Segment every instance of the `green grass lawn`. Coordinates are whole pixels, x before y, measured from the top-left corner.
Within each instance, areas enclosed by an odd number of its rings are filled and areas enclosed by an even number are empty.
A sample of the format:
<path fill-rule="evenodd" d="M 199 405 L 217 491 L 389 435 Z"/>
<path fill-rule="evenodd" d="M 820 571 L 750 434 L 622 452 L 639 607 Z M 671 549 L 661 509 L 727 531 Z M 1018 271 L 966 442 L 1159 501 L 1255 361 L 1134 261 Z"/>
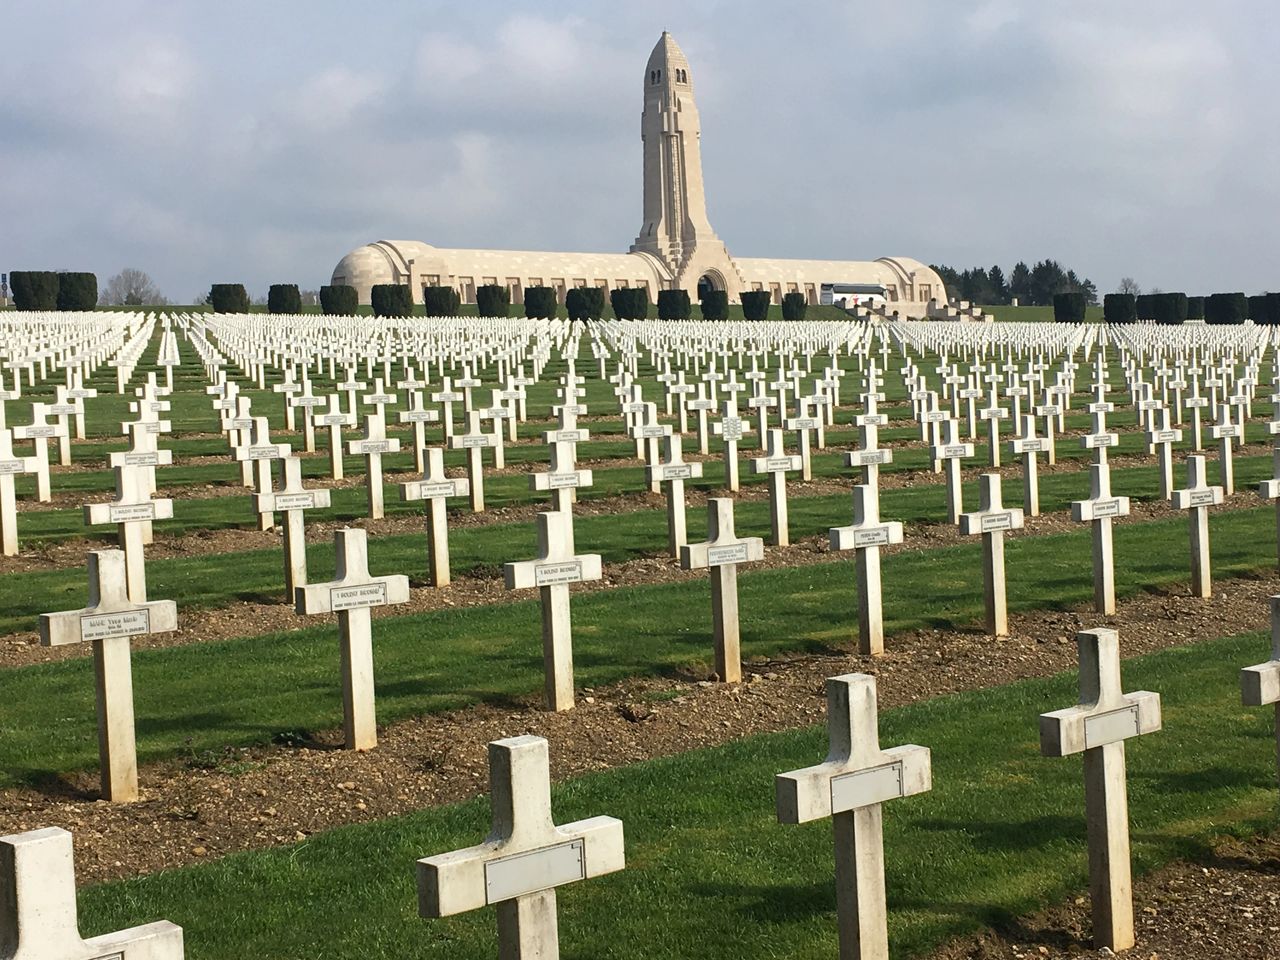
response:
<path fill-rule="evenodd" d="M 335 728 L 342 718 L 333 619 L 299 618 L 296 631 L 136 653 L 133 662 L 139 756 L 145 761 L 228 745 L 267 742 L 279 733 Z M 381 619 L 374 626 L 379 720 L 384 723 L 481 702 L 501 703 L 537 697 L 543 683 L 538 603 L 528 601 Z M 578 596 L 572 605 L 577 685 L 592 686 L 635 676 L 689 669 L 705 676 L 712 654 L 708 589 L 704 579 L 674 584 L 616 589 Z M 0 788 L 97 765 L 92 661 L 85 658 L 0 671 Z M 851 561 L 740 574 L 744 657 L 850 649 L 857 632 L 856 591 Z M 971 625 L 982 618 L 981 548 L 977 542 L 960 546 L 899 553 L 885 558 L 883 573 L 886 632 Z M 1062 609 L 1092 597 L 1089 531 L 1081 531 L 1018 539 L 1006 544 L 1010 610 Z M 1118 596 L 1188 579 L 1186 522 L 1180 519 L 1125 527 L 1115 537 Z M 1275 565 L 1271 509 L 1219 513 L 1212 519 L 1214 571 L 1221 578 Z M 201 587 L 196 581 L 180 586 L 175 595 L 187 596 Z M 209 576 L 219 576 L 215 558 Z"/>
<path fill-rule="evenodd" d="M 560 936 L 565 957 L 736 960 L 743 958 L 827 958 L 836 954 L 831 826 L 824 822 L 788 828 L 775 823 L 772 780 L 776 773 L 820 762 L 827 750 L 824 728 L 764 736 L 574 779 L 552 791 L 557 822 L 610 814 L 625 822 L 628 869 L 560 890 Z M 1000 924 L 1083 890 L 1087 877 L 1081 760 L 1039 757 L 1036 715 L 1077 701 L 1073 674 L 954 696 L 888 711 L 880 719 L 882 746 L 916 742 L 932 749 L 934 790 L 884 807 L 890 935 L 896 957 L 919 956 L 953 936 Z M 82 929 L 91 935 L 164 917 L 183 926 L 191 960 L 252 956 L 261 959 L 492 958 L 497 951 L 493 910 L 429 921 L 416 918 L 415 859 L 480 842 L 490 829 L 487 800 L 480 800 L 320 834 L 302 843 L 84 890 L 80 896 Z M 1265 656 L 1265 638 L 1250 633 L 1125 662 L 1125 690 L 1152 689 L 1163 696 L 1165 730 L 1129 743 L 1128 770 L 1134 860 L 1139 871 L 1202 853 L 1213 836 L 1252 831 L 1274 824 L 1276 796 L 1270 713 L 1240 707 L 1236 670 Z"/>

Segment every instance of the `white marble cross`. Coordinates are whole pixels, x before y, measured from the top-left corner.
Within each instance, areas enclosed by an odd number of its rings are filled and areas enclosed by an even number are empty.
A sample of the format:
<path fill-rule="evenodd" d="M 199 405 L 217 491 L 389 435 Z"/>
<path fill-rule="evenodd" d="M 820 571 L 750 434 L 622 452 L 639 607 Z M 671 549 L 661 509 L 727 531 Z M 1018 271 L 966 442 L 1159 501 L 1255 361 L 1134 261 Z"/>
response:
<path fill-rule="evenodd" d="M 0 946 L 7 960 L 183 960 L 183 929 L 165 920 L 85 939 L 79 936 L 72 834 L 60 828 L 48 828 L 0 837 Z"/>
<path fill-rule="evenodd" d="M 297 587 L 307 584 L 307 565 L 304 510 L 330 508 L 332 495 L 328 489 L 304 489 L 301 462 L 297 457 L 286 456 L 280 459 L 282 489 L 272 493 L 269 483 L 266 491 L 253 495 L 254 508 L 259 514 L 279 512 L 284 514 L 284 580 L 286 600 L 293 601 Z"/>
<path fill-rule="evenodd" d="M 996 468 L 1001 466 L 999 434 L 1001 420 L 1009 416 L 1009 410 L 999 405 L 998 383 L 1000 379 L 998 375 L 989 378 L 989 388 L 987 396 L 987 405 L 978 411 L 979 418 L 987 423 L 987 441 L 989 466 Z"/>
<path fill-rule="evenodd" d="M 1092 545 L 1095 610 L 1107 616 L 1116 612 L 1112 527 L 1113 518 L 1130 515 L 1130 498 L 1111 495 L 1109 465 L 1106 461 L 1090 465 L 1091 491 L 1089 499 L 1072 502 L 1072 517 L 1077 522 L 1090 522 L 1092 527 Z"/>
<path fill-rule="evenodd" d="M 737 565 L 762 560 L 764 549 L 762 539 L 754 537 L 739 538 L 734 531 L 734 501 L 730 498 L 708 498 L 708 541 L 682 546 L 679 553 L 682 570 L 709 569 L 711 583 L 713 634 L 715 649 L 716 673 L 723 683 L 738 683 L 741 679 L 740 627 L 738 607 Z"/>
<path fill-rule="evenodd" d="M 881 521 L 879 514 L 879 493 L 877 487 L 866 484 L 853 486 L 854 523 L 850 526 L 829 528 L 829 541 L 833 550 L 854 550 L 858 595 L 859 629 L 859 653 L 876 657 L 883 654 L 884 640 L 880 564 L 880 547 L 903 542 L 903 526 L 898 521 Z"/>
<path fill-rule="evenodd" d="M 329 428 L 330 475 L 333 480 L 342 480 L 344 476 L 343 446 L 341 436 L 343 426 L 352 426 L 356 422 L 354 416 L 341 409 L 341 397 L 337 394 L 333 394 L 328 397 L 327 410 L 314 418 L 316 425 Z"/>
<path fill-rule="evenodd" d="M 640 402 L 640 412 L 636 415 L 636 419 L 629 432 L 637 447 L 643 454 L 642 459 L 648 464 L 656 464 L 660 456 L 660 446 L 662 439 L 673 434 L 671 425 L 659 423 L 657 419 L 656 404 L 651 402 Z M 647 481 L 650 491 L 657 493 L 660 489 L 660 480 L 655 476 L 648 474 Z"/>
<path fill-rule="evenodd" d="M 34 458 L 37 468 L 35 472 L 37 491 L 36 499 L 42 503 L 52 502 L 48 442 L 50 438 L 56 439 L 60 434 L 60 427 L 56 424 L 50 424 L 47 419 L 47 405 L 42 403 L 32 403 L 32 422 L 27 425 L 13 427 L 11 432 L 14 440 L 31 440 L 34 445 Z"/>
<path fill-rule="evenodd" d="M 11 430 L 0 426 L 0 555 L 17 556 L 19 551 L 17 524 L 17 506 L 15 486 L 15 476 L 19 474 L 35 474 L 39 468 L 36 458 L 16 456 L 12 450 Z"/>
<path fill-rule="evenodd" d="M 140 604 L 147 600 L 144 548 L 144 526 L 155 520 L 171 519 L 173 515 L 173 501 L 167 498 L 151 499 L 148 493 L 144 467 L 120 466 L 114 468 L 116 491 L 116 500 L 107 503 L 83 505 L 84 522 L 89 525 L 116 524 L 118 541 L 126 559 L 128 594 L 131 600 Z"/>
<path fill-rule="evenodd" d="M 129 802 L 138 798 L 138 784 L 129 637 L 177 630 L 176 604 L 172 601 L 134 602 L 126 592 L 125 555 L 119 550 L 90 551 L 88 558 L 89 602 L 84 609 L 42 614 L 39 620 L 40 639 L 43 646 L 60 646 L 89 641 L 93 645 L 96 685 L 102 796 L 113 802 Z"/>
<path fill-rule="evenodd" d="M 647 478 L 651 486 L 656 483 L 666 485 L 668 548 L 673 557 L 679 558 L 681 549 L 687 542 L 685 501 L 685 479 L 702 478 L 703 470 L 702 462 L 684 462 L 682 452 L 682 436 L 670 433 L 662 439 L 663 448 L 662 459 L 646 468 Z"/>
<path fill-rule="evenodd" d="M 281 396 L 285 420 L 285 431 L 294 432 L 296 428 L 295 407 L 292 398 L 302 390 L 302 385 L 295 380 L 294 368 L 291 364 L 285 367 L 281 382 L 273 385 L 271 390 Z"/>
<path fill-rule="evenodd" d="M 423 480 L 404 483 L 399 486 L 401 501 L 425 500 L 427 505 L 428 569 L 429 583 L 437 588 L 450 584 L 450 573 L 446 498 L 464 496 L 469 493 L 469 481 L 465 478 L 449 478 L 445 473 L 443 452 L 442 448 L 426 448 L 426 467 Z"/>
<path fill-rule="evenodd" d="M 1063 414 L 1063 407 L 1057 403 L 1046 402 L 1033 408 L 1035 416 L 1043 417 L 1045 422 L 1044 447 L 1048 465 L 1056 465 L 1055 421 Z"/>
<path fill-rule="evenodd" d="M 444 377 L 442 381 L 442 389 L 429 395 L 431 400 L 441 405 L 441 421 L 443 425 L 443 435 L 447 442 L 453 436 L 454 428 L 453 407 L 455 403 L 462 403 L 466 396 L 453 388 L 451 377 Z"/>
<path fill-rule="evenodd" d="M 84 400 L 98 397 L 97 389 L 85 387 L 82 374 L 77 372 L 69 375 L 67 388 L 61 395 L 75 406 L 74 425 L 76 439 L 81 440 L 86 439 L 85 419 L 85 407 Z"/>
<path fill-rule="evenodd" d="M 359 416 L 357 396 L 359 392 L 367 389 L 367 383 L 355 380 L 355 367 L 347 367 L 346 380 L 335 385 L 335 389 L 340 393 L 345 393 L 347 397 L 347 413 L 353 424 Z"/>
<path fill-rule="evenodd" d="M 1219 406 L 1219 417 L 1217 422 L 1210 427 L 1210 437 L 1219 441 L 1219 462 L 1221 485 L 1226 496 L 1234 495 L 1233 440 L 1241 436 L 1241 427 L 1231 420 L 1231 405 L 1224 403 Z"/>
<path fill-rule="evenodd" d="M 427 471 L 426 454 L 425 424 L 439 422 L 440 418 L 439 412 L 424 406 L 422 393 L 415 389 L 410 392 L 410 409 L 398 412 L 398 422 L 402 424 L 408 423 L 412 425 L 415 460 L 415 470 L 421 474 Z M 416 381 L 401 381 L 401 387 L 406 382 Z"/>
<path fill-rule="evenodd" d="M 801 480 L 806 481 L 812 480 L 811 451 L 810 433 L 819 430 L 821 419 L 810 414 L 810 398 L 797 398 L 797 417 L 783 419 L 783 430 L 794 431 L 798 433 L 798 446 L 801 465 Z"/>
<path fill-rule="evenodd" d="M 879 466 L 892 462 L 892 449 L 878 447 L 878 429 L 888 424 L 888 417 L 878 411 L 877 400 L 878 395 L 874 391 L 864 395 L 865 408 L 863 414 L 855 415 L 853 419 L 860 432 L 860 447 L 845 454 L 845 465 L 854 468 L 862 467 L 864 484 L 878 488 Z"/>
<path fill-rule="evenodd" d="M 315 409 L 325 404 L 325 399 L 314 394 L 311 381 L 304 376 L 299 392 L 288 397 L 287 403 L 292 408 L 300 408 L 303 413 L 303 424 L 304 448 L 306 452 L 314 452 L 316 448 L 315 437 Z"/>
<path fill-rule="evenodd" d="M 1246 706 L 1259 706 L 1274 705 L 1277 772 L 1280 773 L 1280 595 L 1273 595 L 1270 599 L 1271 637 L 1271 658 L 1262 664 L 1242 669 L 1240 677 L 1242 703 Z"/>
<path fill-rule="evenodd" d="M 400 442 L 399 438 L 387 438 L 383 409 L 379 407 L 378 413 L 365 416 L 362 438 L 348 442 L 348 452 L 354 455 L 363 455 L 365 459 L 368 512 L 371 519 L 381 519 L 384 515 L 383 469 L 382 458 L 384 454 L 400 452 Z"/>
<path fill-rule="evenodd" d="M 552 818 L 547 740 L 534 736 L 522 736 L 489 743 L 489 770 L 492 828 L 487 840 L 473 847 L 418 860 L 419 914 L 426 918 L 445 917 L 495 904 L 498 918 L 498 956 L 504 960 L 559 960 L 556 887 L 622 870 L 625 866 L 623 823 L 615 818 L 602 816 L 557 826 Z"/>
<path fill-rule="evenodd" d="M 549 471 L 530 474 L 530 490 L 545 491 L 551 494 L 553 510 L 570 511 L 576 489 L 591 486 L 593 482 L 593 470 L 577 468 L 575 454 L 576 444 L 565 441 L 551 443 Z"/>
<path fill-rule="evenodd" d="M 1022 419 L 1022 434 L 1010 440 L 1010 452 L 1015 455 L 1021 455 L 1023 463 L 1023 492 L 1024 508 L 1026 515 L 1034 517 L 1039 516 L 1038 473 L 1038 454 L 1046 449 L 1046 439 L 1036 436 L 1036 417 L 1029 414 Z"/>
<path fill-rule="evenodd" d="M 709 412 L 715 408 L 717 402 L 709 396 L 707 383 L 703 381 L 697 385 L 697 398 L 689 401 L 684 405 L 689 409 L 697 412 L 697 430 L 698 452 L 706 456 L 709 452 L 709 443 L 708 420 Z M 681 433 L 685 432 L 682 425 Z"/>
<path fill-rule="evenodd" d="M 483 477 L 483 449 L 496 443 L 493 434 L 487 433 L 482 429 L 479 411 L 472 410 L 467 413 L 468 428 L 467 433 L 450 435 L 448 443 L 451 449 L 462 449 L 466 451 L 470 501 L 472 512 L 483 512 L 485 508 Z"/>
<path fill-rule="evenodd" d="M 271 476 L 271 461 L 289 458 L 292 452 L 290 444 L 275 444 L 270 442 L 268 419 L 264 417 L 252 417 L 253 425 L 247 436 L 242 435 L 247 442 L 234 450 L 235 460 L 242 462 L 252 462 L 254 469 L 254 490 L 256 495 L 270 494 L 272 485 Z M 265 531 L 274 528 L 274 519 L 271 511 L 258 510 L 259 529 Z M 255 499 L 255 504 L 261 503 Z"/>
<path fill-rule="evenodd" d="M 786 473 L 800 469 L 800 456 L 785 454 L 783 432 L 780 428 L 772 428 L 768 430 L 767 445 L 765 456 L 751 460 L 753 474 L 767 474 L 769 478 L 771 533 L 770 543 L 775 546 L 785 546 L 789 544 L 789 528 L 787 504 Z"/>
<path fill-rule="evenodd" d="M 963 514 L 960 519 L 960 533 L 967 536 L 981 535 L 983 539 L 984 589 L 986 624 L 988 630 L 994 637 L 1005 636 L 1008 632 L 1004 551 L 1004 531 L 1023 528 L 1024 516 L 1022 509 L 1002 507 L 1001 476 L 997 472 L 980 476 L 980 504 L 979 511 Z"/>
<path fill-rule="evenodd" d="M 573 659 L 569 584 L 601 579 L 602 565 L 599 554 L 575 555 L 572 513 L 553 511 L 538 514 L 538 556 L 535 560 L 512 562 L 503 565 L 507 590 L 539 587 L 542 612 L 545 702 L 548 710 L 563 711 L 574 708 Z"/>
<path fill-rule="evenodd" d="M 729 491 L 736 492 L 740 489 L 738 442 L 753 429 L 748 420 L 739 415 L 735 390 L 721 405 L 721 419 L 712 425 L 712 432 L 723 440 L 724 448 L 724 455 L 726 486 Z M 740 390 L 744 386 L 731 381 Z"/>
<path fill-rule="evenodd" d="M 294 595 L 296 612 L 306 615 L 336 613 L 338 617 L 344 714 L 344 737 L 347 750 L 368 750 L 376 746 L 377 741 L 371 622 L 371 608 L 409 602 L 409 579 L 403 575 L 373 577 L 368 572 L 367 531 L 356 528 L 335 530 L 336 572 L 334 581 L 297 587 Z"/>
<path fill-rule="evenodd" d="M 1107 461 L 1107 449 L 1117 445 L 1119 440 L 1118 434 L 1107 432 L 1106 415 L 1114 410 L 1114 404 L 1106 400 L 1106 383 L 1099 383 L 1096 388 L 1094 400 L 1085 406 L 1085 410 L 1091 414 L 1092 420 L 1091 431 L 1080 438 L 1080 442 L 1083 449 L 1094 451 L 1094 463 L 1103 463 Z"/>
<path fill-rule="evenodd" d="M 1148 416 L 1149 430 L 1144 434 L 1149 448 L 1157 452 L 1161 499 L 1170 500 L 1173 492 L 1173 467 L 1172 444 L 1182 442 L 1183 436 L 1182 430 L 1170 427 L 1170 410 L 1162 406 L 1153 409 Z"/>
<path fill-rule="evenodd" d="M 876 678 L 863 674 L 851 674 L 827 679 L 829 753 L 823 764 L 778 775 L 775 780 L 775 798 L 778 821 L 784 824 L 800 824 L 831 817 L 834 828 L 836 900 L 841 960 L 888 960 L 887 908 L 884 872 L 883 829 L 883 802 L 927 792 L 932 788 L 930 749 L 914 744 L 882 750 L 879 745 Z"/>
<path fill-rule="evenodd" d="M 947 524 L 957 524 L 963 511 L 962 488 L 962 459 L 972 457 L 974 453 L 973 443 L 961 442 L 958 422 L 954 419 L 949 418 L 942 422 L 940 442 L 932 448 L 931 455 L 935 462 L 939 461 L 945 463 Z"/>
<path fill-rule="evenodd" d="M 1205 456 L 1193 455 L 1187 458 L 1187 488 L 1173 491 L 1173 504 L 1176 509 L 1188 511 L 1191 561 L 1191 591 L 1193 596 L 1207 598 L 1212 595 L 1211 560 L 1208 513 L 1208 507 L 1223 504 L 1224 492 L 1221 486 L 1208 485 Z"/>
<path fill-rule="evenodd" d="M 1145 691 L 1123 694 L 1117 631 L 1103 628 L 1077 633 L 1080 660 L 1079 705 L 1039 716 L 1041 752 L 1046 757 L 1063 757 L 1083 752 L 1092 916 L 1095 947 L 1121 951 L 1134 945 L 1129 833 L 1124 740 L 1162 729 L 1160 694 Z"/>

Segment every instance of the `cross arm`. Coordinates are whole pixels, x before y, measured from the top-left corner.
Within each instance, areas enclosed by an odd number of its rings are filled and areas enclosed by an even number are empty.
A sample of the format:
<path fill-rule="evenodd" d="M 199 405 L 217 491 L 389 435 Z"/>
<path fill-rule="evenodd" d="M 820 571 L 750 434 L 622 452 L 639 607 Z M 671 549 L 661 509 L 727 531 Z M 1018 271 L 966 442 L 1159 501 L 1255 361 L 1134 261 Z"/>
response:
<path fill-rule="evenodd" d="M 164 520 L 173 518 L 173 500 L 166 498 L 142 500 L 136 503 L 122 503 L 116 502 L 97 504 L 88 504 L 83 507 L 83 515 L 86 524 L 95 525 L 150 520 Z"/>
<path fill-rule="evenodd" d="M 530 489 L 537 491 L 546 491 L 571 487 L 584 487 L 593 485 L 593 472 L 589 469 L 570 471 L 537 473 L 530 475 Z"/>
<path fill-rule="evenodd" d="M 548 843 L 540 840 L 534 849 L 506 840 L 491 840 L 469 848 L 418 860 L 419 915 L 430 918 L 448 916 L 621 870 L 625 867 L 623 823 L 614 817 L 601 816 L 554 827 Z"/>
<path fill-rule="evenodd" d="M 737 541 L 728 543 L 705 542 L 681 545 L 680 562 L 682 569 L 690 570 L 752 562 L 763 559 L 764 553 L 763 538 L 748 537 Z"/>
<path fill-rule="evenodd" d="M 1178 490 L 1173 491 L 1173 503 L 1175 508 L 1181 510 L 1220 505 L 1224 500 L 1223 486 L 1211 486 Z"/>
<path fill-rule="evenodd" d="M 284 490 L 269 493 L 253 494 L 255 513 L 263 513 L 321 508 L 328 508 L 331 504 L 331 493 L 329 489 L 319 488 L 313 490 L 293 491 Z"/>
<path fill-rule="evenodd" d="M 928 792 L 931 788 L 931 753 L 928 747 L 910 744 L 881 751 L 875 765 L 851 769 L 847 760 L 826 763 L 775 776 L 775 797 L 778 822 L 785 824 L 800 824 L 893 799 Z"/>
<path fill-rule="evenodd" d="M 1272 660 L 1265 663 L 1242 669 L 1240 679 L 1243 706 L 1262 706 L 1280 702 L 1280 660 Z"/>
<path fill-rule="evenodd" d="M 382 577 L 372 577 L 365 581 L 353 583 L 334 581 L 297 587 L 295 591 L 295 608 L 297 613 L 310 615 L 340 612 L 346 610 L 404 603 L 409 601 L 409 581 L 406 575 L 393 575 Z"/>
<path fill-rule="evenodd" d="M 839 550 L 861 549 L 874 546 L 883 546 L 902 543 L 904 538 L 902 522 L 888 521 L 872 525 L 860 524 L 829 529 L 829 542 L 832 549 Z"/>
<path fill-rule="evenodd" d="M 1130 498 L 1121 496 L 1079 501 L 1072 502 L 1071 507 L 1073 520 L 1077 522 L 1090 521 L 1104 518 L 1126 516 L 1130 514 Z"/>
<path fill-rule="evenodd" d="M 439 481 L 426 480 L 403 483 L 399 485 L 400 500 L 405 502 L 467 495 L 470 491 L 470 481 L 465 478 L 449 478 Z"/>
<path fill-rule="evenodd" d="M 1040 715 L 1041 754 L 1048 757 L 1062 757 L 1161 730 L 1162 718 L 1160 694 L 1148 691 L 1139 691 L 1124 695 L 1122 706 L 1100 711 L 1091 705 L 1079 705 Z"/>
<path fill-rule="evenodd" d="M 590 554 L 576 556 L 561 560 L 535 560 L 511 562 L 504 565 L 504 581 L 507 589 L 522 589 L 595 580 L 602 578 L 602 561 L 600 555 Z"/>
<path fill-rule="evenodd" d="M 89 641 L 177 631 L 177 604 L 170 599 L 129 605 L 122 610 L 108 610 L 93 606 L 78 610 L 41 614 L 39 620 L 39 633 L 42 646 L 62 646 Z"/>

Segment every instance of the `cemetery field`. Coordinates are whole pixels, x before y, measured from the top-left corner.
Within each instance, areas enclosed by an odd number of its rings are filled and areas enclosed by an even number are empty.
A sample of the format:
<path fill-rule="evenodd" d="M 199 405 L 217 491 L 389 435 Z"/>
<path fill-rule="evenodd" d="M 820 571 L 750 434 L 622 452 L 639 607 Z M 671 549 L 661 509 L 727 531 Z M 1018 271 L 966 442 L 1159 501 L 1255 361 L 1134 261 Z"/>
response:
<path fill-rule="evenodd" d="M 548 741 L 556 824 L 599 815 L 623 821 L 627 868 L 560 891 L 561 938 L 567 957 L 820 957 L 837 950 L 831 826 L 777 824 L 772 778 L 826 757 L 824 680 L 864 673 L 879 697 L 880 744 L 932 749 L 931 790 L 911 796 L 903 770 L 884 812 L 889 934 L 895 956 L 927 956 L 950 941 L 1071 900 L 1089 889 L 1080 761 L 1040 757 L 1036 717 L 1074 705 L 1106 714 L 1117 704 L 1076 687 L 1087 657 L 1077 631 L 1117 630 L 1125 693 L 1148 688 L 1163 697 L 1163 723 L 1081 746 L 1089 758 L 1127 742 L 1132 861 L 1139 872 L 1204 855 L 1218 839 L 1272 831 L 1277 810 L 1270 674 L 1280 697 L 1280 646 L 1266 660 L 1272 594 L 1280 594 L 1280 400 L 1276 337 L 1266 328 L 1181 331 L 1087 325 L 818 322 L 804 325 L 596 324 L 172 314 L 101 314 L 29 328 L 0 322 L 0 836 L 55 826 L 74 832 L 84 934 L 165 918 L 184 927 L 188 956 L 494 956 L 494 911 L 418 920 L 413 861 L 477 843 L 489 832 L 488 744 L 530 734 Z M 1241 706 L 1240 668 L 1262 661 L 1257 704 Z"/>
<path fill-rule="evenodd" d="M 579 956 L 631 958 L 643 943 L 646 957 L 824 957 L 835 952 L 832 910 L 830 826 L 786 827 L 774 822 L 770 772 L 814 763 L 826 752 L 825 731 L 813 726 L 571 779 L 552 791 L 557 818 L 565 822 L 608 810 L 627 824 L 628 869 L 566 891 L 560 897 L 561 936 Z M 1035 715 L 1074 699 L 1075 675 L 1062 675 L 885 710 L 880 717 L 882 743 L 927 743 L 934 755 L 934 789 L 886 808 L 885 837 L 891 933 L 897 956 L 920 956 L 954 936 L 1019 916 L 1066 897 L 1083 884 L 1086 872 L 1079 763 L 1041 758 L 1036 747 Z M 492 918 L 483 911 L 444 921 L 417 920 L 412 864 L 418 857 L 475 843 L 488 829 L 488 804 L 480 800 L 333 831 L 270 851 L 236 855 L 219 862 L 88 889 L 82 897 L 82 925 L 95 933 L 164 915 L 185 927 L 190 957 L 491 957 L 494 953 Z M 1134 863 L 1140 871 L 1200 853 L 1218 833 L 1243 833 L 1273 823 L 1275 797 L 1269 727 L 1266 719 L 1233 703 L 1235 678 L 1220 664 L 1250 661 L 1264 641 L 1253 633 L 1130 660 L 1125 664 L 1127 684 L 1163 692 L 1166 730 L 1132 744 L 1129 757 Z M 299 931 L 282 944 L 279 930 Z"/>

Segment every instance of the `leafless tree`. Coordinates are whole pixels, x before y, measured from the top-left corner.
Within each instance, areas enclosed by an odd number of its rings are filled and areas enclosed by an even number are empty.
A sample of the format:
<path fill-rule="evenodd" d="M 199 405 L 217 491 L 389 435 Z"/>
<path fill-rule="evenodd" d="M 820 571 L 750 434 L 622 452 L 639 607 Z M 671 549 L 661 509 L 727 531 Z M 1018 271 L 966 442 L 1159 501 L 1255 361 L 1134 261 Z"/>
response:
<path fill-rule="evenodd" d="M 104 305 L 127 305 L 131 306 L 154 305 L 159 306 L 168 305 L 169 301 L 145 272 L 134 268 L 125 268 L 109 279 L 100 293 L 99 302 Z"/>
<path fill-rule="evenodd" d="M 1131 294 L 1135 296 L 1142 294 L 1142 290 L 1138 283 L 1131 277 L 1126 277 L 1121 278 L 1117 292 L 1121 294 Z"/>

